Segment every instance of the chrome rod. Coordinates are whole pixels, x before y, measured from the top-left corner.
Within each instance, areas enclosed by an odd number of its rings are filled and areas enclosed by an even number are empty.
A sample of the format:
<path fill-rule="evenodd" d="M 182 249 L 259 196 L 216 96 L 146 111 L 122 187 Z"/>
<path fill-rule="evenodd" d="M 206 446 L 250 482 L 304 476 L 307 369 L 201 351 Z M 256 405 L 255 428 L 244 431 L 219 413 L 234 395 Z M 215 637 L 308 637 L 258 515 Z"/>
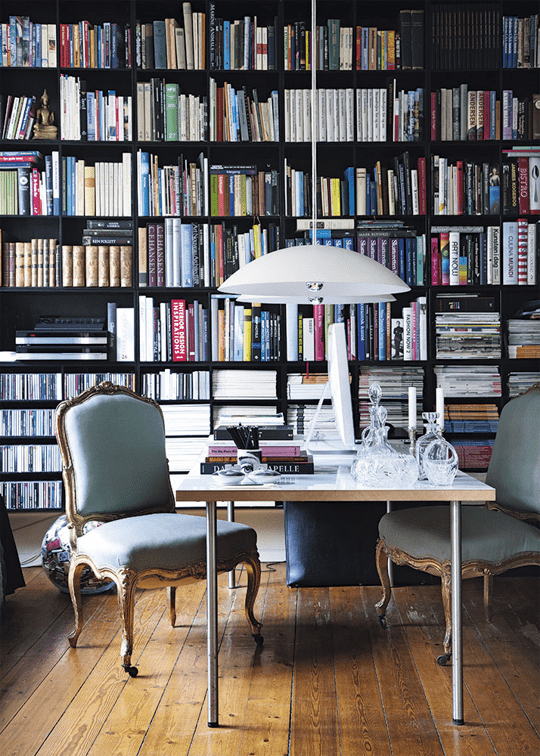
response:
<path fill-rule="evenodd" d="M 206 501 L 207 534 L 206 546 L 207 570 L 207 667 L 208 689 L 208 726 L 216 728 L 219 724 L 218 701 L 218 659 L 217 636 L 217 582 L 216 559 L 216 535 L 217 531 L 216 516 L 216 502 Z"/>
<path fill-rule="evenodd" d="M 453 723 L 459 725 L 464 724 L 463 711 L 463 659 L 462 636 L 462 573 L 461 532 L 461 502 L 455 500 L 450 503 L 451 549 L 451 609 L 452 631 L 452 689 Z"/>

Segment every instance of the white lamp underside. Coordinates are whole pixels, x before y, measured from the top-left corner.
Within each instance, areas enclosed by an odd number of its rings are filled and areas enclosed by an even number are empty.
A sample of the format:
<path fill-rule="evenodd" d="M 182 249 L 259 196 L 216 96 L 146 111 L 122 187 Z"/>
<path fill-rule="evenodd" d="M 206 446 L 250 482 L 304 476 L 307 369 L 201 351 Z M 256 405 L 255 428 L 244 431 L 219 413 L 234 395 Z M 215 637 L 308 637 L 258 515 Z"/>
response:
<path fill-rule="evenodd" d="M 322 245 L 304 245 L 277 250 L 254 260 L 240 268 L 219 287 L 220 292 L 258 297 L 257 301 L 266 301 L 263 297 L 275 298 L 276 302 L 309 301 L 309 297 L 320 296 L 325 303 L 347 303 L 357 301 L 380 301 L 379 296 L 409 291 L 410 287 L 389 269 L 369 257 L 347 249 Z M 307 285 L 314 282 L 323 284 L 319 291 L 310 291 Z"/>

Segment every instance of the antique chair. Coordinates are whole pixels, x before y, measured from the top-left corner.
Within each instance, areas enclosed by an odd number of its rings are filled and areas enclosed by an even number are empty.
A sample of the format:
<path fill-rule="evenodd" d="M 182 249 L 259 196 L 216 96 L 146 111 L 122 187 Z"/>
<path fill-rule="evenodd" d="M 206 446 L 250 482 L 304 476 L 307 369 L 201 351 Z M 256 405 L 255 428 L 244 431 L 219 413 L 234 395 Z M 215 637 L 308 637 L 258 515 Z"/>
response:
<path fill-rule="evenodd" d="M 69 637 L 71 646 L 75 647 L 83 625 L 80 579 L 84 567 L 88 565 L 99 578 L 110 578 L 117 586 L 123 634 L 121 650 L 122 666 L 134 678 L 139 670 L 131 665 L 135 596 L 137 587 L 168 587 L 170 620 L 172 627 L 175 622 L 175 595 L 177 585 L 206 577 L 206 522 L 204 517 L 176 514 L 165 449 L 164 417 L 158 404 L 123 387 L 104 382 L 59 405 L 56 416 L 56 430 L 63 461 L 63 476 L 66 492 L 66 510 L 71 532 L 72 559 L 70 564 L 68 582 L 75 614 L 76 627 Z M 242 562 L 246 566 L 248 582 L 245 604 L 246 615 L 257 643 L 261 644 L 260 623 L 254 618 L 253 609 L 260 581 L 260 566 L 254 529 L 238 523 L 217 521 L 216 560 L 218 572 L 229 571 Z M 97 527 L 87 526 L 91 522 L 101 524 Z"/>
<path fill-rule="evenodd" d="M 462 578 L 484 575 L 484 604 L 486 620 L 490 619 L 490 598 L 493 576 L 519 566 L 540 565 L 540 529 L 524 520 L 540 521 L 540 382 L 508 403 L 502 410 L 486 481 L 496 489 L 496 502 L 489 502 L 489 508 L 478 506 L 462 506 Z M 387 567 L 389 559 L 396 564 L 405 564 L 441 577 L 446 629 L 443 654 L 437 660 L 442 666 L 449 660 L 451 651 L 450 548 L 449 506 L 443 505 L 408 509 L 389 513 L 382 517 L 379 524 L 379 539 L 376 551 L 376 563 L 384 594 L 376 609 L 383 626 L 387 604 L 392 596 Z"/>

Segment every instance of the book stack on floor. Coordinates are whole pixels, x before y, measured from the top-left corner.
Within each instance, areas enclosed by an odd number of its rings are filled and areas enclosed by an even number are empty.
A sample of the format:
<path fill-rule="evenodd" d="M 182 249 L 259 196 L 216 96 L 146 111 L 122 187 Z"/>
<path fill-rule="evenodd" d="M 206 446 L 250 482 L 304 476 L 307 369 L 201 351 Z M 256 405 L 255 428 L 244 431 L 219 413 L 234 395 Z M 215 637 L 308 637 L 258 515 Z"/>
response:
<path fill-rule="evenodd" d="M 40 319 L 33 330 L 16 330 L 16 359 L 27 361 L 58 361 L 107 360 L 109 335 L 105 329 L 105 319 L 97 318 L 58 318 L 53 317 Z"/>

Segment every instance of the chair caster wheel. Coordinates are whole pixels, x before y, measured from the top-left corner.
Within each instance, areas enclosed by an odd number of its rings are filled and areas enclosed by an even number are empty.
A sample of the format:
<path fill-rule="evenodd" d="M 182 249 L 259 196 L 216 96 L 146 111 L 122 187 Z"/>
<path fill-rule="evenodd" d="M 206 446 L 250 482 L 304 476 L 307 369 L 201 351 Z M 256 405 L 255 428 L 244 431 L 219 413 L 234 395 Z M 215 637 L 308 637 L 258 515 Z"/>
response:
<path fill-rule="evenodd" d="M 137 676 L 138 674 L 138 668 L 133 666 L 128 666 L 124 668 L 128 675 L 133 678 Z"/>
<path fill-rule="evenodd" d="M 388 629 L 388 624 L 385 616 L 383 615 L 378 617 L 380 624 L 383 629 Z"/>
<path fill-rule="evenodd" d="M 264 640 L 263 636 L 259 633 L 257 634 L 253 634 L 253 637 L 255 641 L 257 646 L 260 647 L 263 645 Z"/>
<path fill-rule="evenodd" d="M 437 657 L 437 663 L 441 666 L 446 666 L 448 661 L 450 661 L 452 655 L 448 654 L 443 654 Z"/>

